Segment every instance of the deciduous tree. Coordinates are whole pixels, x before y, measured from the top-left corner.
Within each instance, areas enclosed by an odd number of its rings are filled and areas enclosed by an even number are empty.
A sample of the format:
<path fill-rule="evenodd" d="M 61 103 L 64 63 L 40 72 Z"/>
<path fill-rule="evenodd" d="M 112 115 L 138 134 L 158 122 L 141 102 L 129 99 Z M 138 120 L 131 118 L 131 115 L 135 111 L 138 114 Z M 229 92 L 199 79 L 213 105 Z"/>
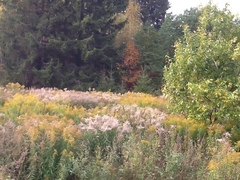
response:
<path fill-rule="evenodd" d="M 142 22 L 140 18 L 140 7 L 138 3 L 134 0 L 129 0 L 128 6 L 127 6 L 125 14 L 127 21 L 123 28 L 117 35 L 115 41 L 115 45 L 117 46 L 121 46 L 125 47 L 122 53 L 122 63 L 119 64 L 119 69 L 122 77 L 122 81 L 125 86 L 126 90 L 131 91 L 133 90 L 134 85 L 136 85 L 140 71 L 141 73 L 139 62 L 139 52 L 136 47 L 134 41 L 136 34 L 140 31 L 142 26 Z"/>
<path fill-rule="evenodd" d="M 219 123 L 225 125 L 226 129 L 230 131 L 237 127 L 239 129 L 240 109 L 240 94 L 239 90 L 240 70 L 240 28 L 239 23 L 235 21 L 235 17 L 230 12 L 227 8 L 220 10 L 215 6 L 209 5 L 201 9 L 201 15 L 199 19 L 199 27 L 195 32 L 191 32 L 188 27 L 185 27 L 184 32 L 184 38 L 180 41 L 176 43 L 175 55 L 172 63 L 166 69 L 164 75 L 166 82 L 164 92 L 169 98 L 175 111 L 182 113 L 191 118 L 210 124 Z"/>
<path fill-rule="evenodd" d="M 130 42 L 130 41 L 134 41 L 136 34 L 141 30 L 142 26 L 142 22 L 140 16 L 140 12 L 141 8 L 139 4 L 134 0 L 129 0 L 128 5 L 125 12 L 123 16 L 125 17 L 126 21 L 125 25 L 124 26 L 121 31 L 119 31 L 115 39 L 115 45 L 118 47 L 123 45 L 123 46 Z"/>
<path fill-rule="evenodd" d="M 133 41 L 130 41 L 124 50 L 123 55 L 123 62 L 120 66 L 120 69 L 122 73 L 122 80 L 125 86 L 126 90 L 131 91 L 133 90 L 135 84 L 136 86 L 138 79 L 138 78 L 141 73 L 141 69 L 139 65 L 139 53 Z"/>

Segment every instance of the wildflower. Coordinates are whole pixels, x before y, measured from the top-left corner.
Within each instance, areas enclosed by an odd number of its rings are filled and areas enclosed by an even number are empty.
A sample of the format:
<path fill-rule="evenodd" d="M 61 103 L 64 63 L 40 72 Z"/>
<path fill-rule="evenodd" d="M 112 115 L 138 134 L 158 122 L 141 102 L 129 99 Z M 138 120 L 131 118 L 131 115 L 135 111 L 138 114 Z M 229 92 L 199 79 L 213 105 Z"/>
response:
<path fill-rule="evenodd" d="M 65 149 L 61 152 L 62 156 L 67 156 L 67 150 Z"/>
<path fill-rule="evenodd" d="M 145 140 L 141 140 L 141 144 L 145 145 L 149 145 L 150 144 L 149 141 Z"/>
<path fill-rule="evenodd" d="M 226 132 L 222 135 L 226 138 L 230 138 L 231 136 L 232 135 L 228 132 Z"/>
<path fill-rule="evenodd" d="M 129 121 L 126 121 L 122 126 L 122 133 L 131 133 L 132 131 L 132 127 Z"/>
<path fill-rule="evenodd" d="M 58 152 L 55 148 L 53 154 L 55 156 L 59 155 L 58 154 Z"/>
<path fill-rule="evenodd" d="M 56 138 L 55 131 L 53 130 L 49 130 L 44 133 L 49 137 L 49 138 L 51 142 L 55 142 Z"/>
<path fill-rule="evenodd" d="M 240 150 L 240 141 L 237 141 L 235 146 L 237 150 Z"/>
<path fill-rule="evenodd" d="M 216 141 L 220 142 L 221 143 L 225 140 L 221 139 L 217 139 Z"/>
<path fill-rule="evenodd" d="M 213 170 L 219 169 L 218 168 L 218 163 L 213 160 L 210 160 L 210 161 L 207 167 L 210 171 Z"/>
<path fill-rule="evenodd" d="M 4 117 L 4 114 L 2 113 L 0 113 L 0 118 Z"/>
<path fill-rule="evenodd" d="M 39 133 L 38 129 L 31 127 L 29 128 L 27 133 L 32 141 L 35 141 L 38 137 Z"/>
<path fill-rule="evenodd" d="M 144 126 L 140 125 L 139 126 L 138 124 L 137 129 L 142 130 L 140 129 L 144 129 Z"/>
<path fill-rule="evenodd" d="M 147 132 L 155 132 L 156 131 L 156 127 L 153 125 L 151 125 L 147 130 Z"/>

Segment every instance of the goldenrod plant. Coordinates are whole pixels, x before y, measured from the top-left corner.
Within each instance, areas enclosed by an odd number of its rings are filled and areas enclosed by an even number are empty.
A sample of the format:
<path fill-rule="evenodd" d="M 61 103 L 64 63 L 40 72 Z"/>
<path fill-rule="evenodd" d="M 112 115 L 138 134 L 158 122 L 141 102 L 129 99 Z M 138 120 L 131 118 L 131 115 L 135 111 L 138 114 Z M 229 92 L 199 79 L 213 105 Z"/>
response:
<path fill-rule="evenodd" d="M 109 92 L 88 91 L 84 92 L 46 88 L 40 89 L 21 89 L 19 85 L 11 84 L 11 88 L 3 87 L 2 96 L 8 97 L 0 107 L 0 179 L 17 179 L 21 180 L 30 179 L 38 180 L 47 179 L 51 180 L 60 179 L 64 180 L 73 179 L 77 180 L 82 179 L 104 180 L 117 179 L 180 179 L 229 179 L 233 178 L 238 179 L 240 173 L 238 160 L 239 156 L 239 141 L 233 144 L 230 140 L 232 134 L 228 133 L 221 125 L 216 124 L 210 127 L 203 123 L 192 119 L 188 119 L 179 114 L 170 114 L 167 107 L 168 101 L 163 97 L 157 97 L 142 93 L 136 93 L 116 94 Z M 95 102 L 95 106 L 87 105 Z"/>

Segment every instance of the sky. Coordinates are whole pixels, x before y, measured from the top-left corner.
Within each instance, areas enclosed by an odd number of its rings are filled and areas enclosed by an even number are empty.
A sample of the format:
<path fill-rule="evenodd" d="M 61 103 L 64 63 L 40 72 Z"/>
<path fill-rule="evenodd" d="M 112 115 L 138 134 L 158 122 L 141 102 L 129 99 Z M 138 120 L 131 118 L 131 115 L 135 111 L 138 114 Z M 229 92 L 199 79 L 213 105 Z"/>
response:
<path fill-rule="evenodd" d="M 174 14 L 181 14 L 185 11 L 183 10 L 189 9 L 192 7 L 197 7 L 201 5 L 203 6 L 207 4 L 210 1 L 208 0 L 169 0 L 171 8 L 167 11 L 168 13 L 172 12 Z M 227 3 L 229 4 L 229 8 L 233 14 L 237 14 L 240 15 L 240 0 L 212 0 L 212 3 L 218 5 L 218 6 L 220 9 L 224 8 L 225 4 Z"/>

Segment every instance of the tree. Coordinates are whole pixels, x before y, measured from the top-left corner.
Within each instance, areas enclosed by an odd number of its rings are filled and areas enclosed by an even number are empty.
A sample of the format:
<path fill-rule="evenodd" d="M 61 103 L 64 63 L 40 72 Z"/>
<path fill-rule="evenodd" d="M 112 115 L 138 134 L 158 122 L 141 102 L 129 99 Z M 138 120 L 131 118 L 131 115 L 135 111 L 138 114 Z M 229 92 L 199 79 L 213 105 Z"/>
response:
<path fill-rule="evenodd" d="M 153 25 L 156 29 L 160 29 L 161 26 L 164 21 L 166 13 L 170 6 L 169 5 L 169 1 L 167 0 L 139 0 L 139 3 L 141 7 L 141 18 L 144 24 L 149 24 Z"/>
<path fill-rule="evenodd" d="M 121 71 L 122 76 L 122 80 L 125 85 L 126 90 L 131 91 L 133 90 L 135 85 L 137 84 L 138 78 L 141 73 L 141 69 L 139 65 L 139 53 L 133 41 L 130 41 L 127 45 L 123 53 L 123 62 L 119 67 Z"/>
<path fill-rule="evenodd" d="M 139 50 L 140 55 L 139 62 L 142 68 L 150 79 L 151 81 L 150 80 L 149 88 L 151 88 L 151 91 L 162 88 L 161 87 L 162 81 L 163 70 L 165 63 L 165 56 L 167 53 L 163 51 L 162 46 L 164 43 L 160 38 L 158 32 L 154 27 L 148 26 L 144 26 L 144 27 L 136 36 L 135 40 L 137 49 Z"/>
<path fill-rule="evenodd" d="M 134 92 L 152 93 L 153 93 L 153 90 L 151 85 L 152 81 L 151 83 L 152 79 L 149 77 L 148 73 L 147 73 L 144 71 L 142 71 L 138 78 L 137 83 L 134 87 Z"/>
<path fill-rule="evenodd" d="M 9 73 L 10 81 L 19 82 L 28 86 L 34 86 L 38 84 L 42 86 L 68 87 L 72 88 L 77 86 L 83 89 L 87 89 L 90 82 L 97 82 L 92 85 L 97 85 L 98 75 L 103 69 L 110 70 L 115 62 L 117 54 L 112 45 L 115 35 L 122 28 L 122 23 L 118 24 L 114 24 L 117 13 L 121 12 L 125 9 L 127 0 L 109 0 L 93 1 L 79 0 L 59 1 L 55 0 L 51 1 L 45 0 L 38 1 L 24 0 L 9 1 L 3 0 L 1 3 L 3 10 L 0 23 L 2 28 L 0 37 L 1 43 L 2 58 Z"/>
<path fill-rule="evenodd" d="M 123 46 L 130 42 L 130 41 L 134 41 L 134 39 L 137 33 L 141 30 L 142 24 L 142 22 L 140 16 L 140 11 L 141 9 L 139 3 L 138 3 L 133 0 L 129 0 L 128 5 L 125 12 L 124 16 L 126 20 L 126 22 L 124 26 L 121 31 L 119 31 L 115 38 L 115 43 L 116 47 Z"/>
<path fill-rule="evenodd" d="M 183 37 L 184 33 L 183 32 L 183 27 L 187 25 L 188 26 L 190 31 L 193 32 L 197 30 L 198 24 L 198 19 L 200 15 L 200 12 L 198 8 L 192 8 L 189 10 L 185 10 L 183 14 L 176 15 L 168 14 L 167 14 L 165 19 L 159 31 L 158 32 L 159 38 L 161 42 L 160 44 L 160 48 L 164 57 L 167 55 L 171 58 L 175 57 L 174 56 L 174 49 L 175 51 L 174 45 L 177 40 Z"/>
<path fill-rule="evenodd" d="M 170 100 L 173 108 L 176 111 L 182 113 L 191 118 L 210 124 L 218 123 L 225 125 L 226 130 L 232 131 L 237 125 L 239 129 L 240 109 L 239 75 L 240 71 L 240 30 L 239 23 L 234 21 L 234 17 L 227 8 L 220 10 L 210 4 L 201 9 L 201 15 L 199 19 L 199 26 L 195 32 L 191 32 L 189 28 L 185 26 L 183 39 L 175 44 L 176 49 L 174 58 L 167 68 L 165 69 L 164 76 L 166 83 L 164 88 L 164 92 Z"/>
<path fill-rule="evenodd" d="M 197 30 L 198 18 L 200 14 L 199 10 L 194 8 L 184 12 L 184 14 L 177 15 L 167 14 L 166 18 L 163 23 L 160 29 L 158 30 L 151 26 L 145 25 L 140 32 L 136 35 L 135 40 L 137 48 L 140 53 L 140 57 L 139 62 L 146 72 L 148 76 L 151 80 L 149 87 L 153 90 L 160 90 L 163 83 L 163 69 L 167 62 L 166 60 L 166 56 L 173 58 L 174 56 L 174 44 L 177 40 L 183 36 L 183 26 L 187 24 L 190 28 L 191 31 Z"/>
<path fill-rule="evenodd" d="M 118 46 L 126 46 L 121 54 L 123 59 L 122 63 L 119 63 L 119 69 L 122 77 L 122 81 L 125 86 L 125 90 L 132 91 L 137 82 L 139 74 L 141 73 L 141 70 L 139 64 L 139 52 L 136 47 L 135 44 L 134 39 L 137 33 L 140 31 L 142 24 L 140 17 L 140 8 L 139 4 L 135 1 L 133 0 L 129 0 L 128 6 L 127 6 L 125 14 L 127 21 L 123 28 L 117 35 L 115 41 L 115 45 Z"/>

